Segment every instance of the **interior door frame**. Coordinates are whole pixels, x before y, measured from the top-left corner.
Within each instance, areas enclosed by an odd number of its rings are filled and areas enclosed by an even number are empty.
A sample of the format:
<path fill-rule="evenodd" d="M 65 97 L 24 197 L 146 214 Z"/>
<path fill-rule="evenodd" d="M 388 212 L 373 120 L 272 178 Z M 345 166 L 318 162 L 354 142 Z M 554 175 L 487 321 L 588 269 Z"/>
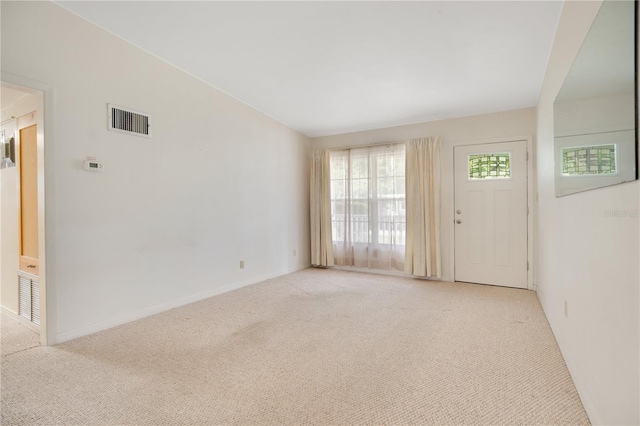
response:
<path fill-rule="evenodd" d="M 37 114 L 38 137 L 38 205 L 43 207 L 38 209 L 38 224 L 39 230 L 38 247 L 40 267 L 38 280 L 40 292 L 40 343 L 44 346 L 57 344 L 57 315 L 55 279 L 55 202 L 53 193 L 55 178 L 55 170 L 53 166 L 55 155 L 55 143 L 53 143 L 54 115 L 54 97 L 55 93 L 53 87 L 43 83 L 4 72 L 0 72 L 0 81 L 9 86 L 15 86 L 19 89 L 42 95 Z"/>
<path fill-rule="evenodd" d="M 451 210 L 444 215 L 444 219 L 449 219 L 450 255 L 450 272 L 452 281 L 456 282 L 455 271 L 455 200 L 455 147 L 500 143 L 526 141 L 527 159 L 527 203 L 528 207 L 527 224 L 527 260 L 528 264 L 527 277 L 527 289 L 535 291 L 534 276 L 534 215 L 535 211 L 534 206 L 534 193 L 535 188 L 534 183 L 534 164 L 535 156 L 533 150 L 533 135 L 526 135 L 524 136 L 497 138 L 481 140 L 453 142 L 448 150 L 451 174 L 451 182 L 449 194 L 451 202 Z"/>

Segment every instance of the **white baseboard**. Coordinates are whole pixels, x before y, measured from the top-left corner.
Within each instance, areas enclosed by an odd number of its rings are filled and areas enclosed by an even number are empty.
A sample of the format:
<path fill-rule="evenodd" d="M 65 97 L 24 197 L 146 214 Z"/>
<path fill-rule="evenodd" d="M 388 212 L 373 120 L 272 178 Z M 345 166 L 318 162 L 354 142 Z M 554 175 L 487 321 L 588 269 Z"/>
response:
<path fill-rule="evenodd" d="M 383 275 L 400 277 L 407 278 L 423 279 L 429 281 L 438 281 L 449 282 L 450 280 L 448 276 L 443 276 L 442 278 L 426 277 L 420 277 L 407 274 L 402 271 L 394 270 L 388 270 L 365 268 L 361 267 L 343 266 L 333 266 L 326 269 L 342 270 L 340 271 L 354 272 L 365 273 L 377 275 Z"/>
<path fill-rule="evenodd" d="M 582 380 L 582 375 L 576 373 L 575 365 L 572 354 L 565 346 L 563 339 L 558 339 L 558 334 L 554 328 L 554 321 L 550 320 L 550 317 L 546 309 L 546 305 L 542 301 L 542 293 L 538 287 L 537 292 L 537 296 L 552 333 L 558 345 L 561 354 L 564 360 L 579 397 L 590 421 L 594 425 L 602 425 L 606 424 L 602 420 L 597 410 L 595 405 L 589 396 L 587 389 Z"/>
<path fill-rule="evenodd" d="M 269 279 L 306 269 L 310 265 L 302 265 L 291 269 L 256 277 L 243 281 L 226 285 L 209 291 L 188 296 L 170 302 L 148 307 L 143 310 L 87 326 L 59 333 L 57 336 L 57 343 L 61 343 L 101 331 L 134 321 L 172 309 L 209 298 L 224 293 L 261 282 Z"/>
<path fill-rule="evenodd" d="M 32 330 L 37 333 L 41 332 L 40 331 L 40 327 L 25 318 L 24 318 L 17 313 L 3 306 L 0 306 L 0 309 L 2 313 L 10 317 L 22 325 Z"/>
<path fill-rule="evenodd" d="M 580 399 L 590 421 L 594 425 L 602 425 L 606 424 L 602 419 L 594 403 L 590 397 L 590 393 L 587 391 L 587 387 L 583 382 L 581 374 L 578 374 L 575 368 L 576 363 L 574 363 L 572 353 L 565 348 L 562 342 L 561 342 L 556 339 L 557 342 L 566 364 L 567 368 L 575 386 Z"/>
<path fill-rule="evenodd" d="M 4 306 L 0 306 L 0 311 L 4 314 L 12 318 L 17 320 L 18 314 L 19 313 L 15 312 Z"/>

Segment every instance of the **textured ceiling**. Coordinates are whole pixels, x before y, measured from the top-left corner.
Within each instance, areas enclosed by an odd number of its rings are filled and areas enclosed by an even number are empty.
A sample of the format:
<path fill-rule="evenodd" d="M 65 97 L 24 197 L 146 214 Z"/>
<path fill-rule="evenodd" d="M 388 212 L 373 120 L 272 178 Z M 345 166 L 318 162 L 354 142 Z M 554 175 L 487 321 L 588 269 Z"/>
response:
<path fill-rule="evenodd" d="M 562 4 L 557 1 L 383 2 L 155 2 L 63 2 L 58 4 L 310 137 L 536 106 Z"/>

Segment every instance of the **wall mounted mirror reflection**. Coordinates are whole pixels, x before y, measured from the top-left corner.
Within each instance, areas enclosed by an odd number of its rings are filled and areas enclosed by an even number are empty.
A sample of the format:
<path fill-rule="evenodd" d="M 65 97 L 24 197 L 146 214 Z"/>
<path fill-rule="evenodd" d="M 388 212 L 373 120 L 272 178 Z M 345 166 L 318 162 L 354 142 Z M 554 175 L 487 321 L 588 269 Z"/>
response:
<path fill-rule="evenodd" d="M 0 129 L 0 169 L 15 167 L 16 163 L 15 154 L 15 138 L 13 134 L 10 134 L 3 128 Z"/>
<path fill-rule="evenodd" d="M 637 180 L 637 117 L 636 68 L 636 1 L 605 0 L 602 5 L 560 90 L 554 104 L 555 174 L 555 191 L 557 197 L 588 190 Z"/>

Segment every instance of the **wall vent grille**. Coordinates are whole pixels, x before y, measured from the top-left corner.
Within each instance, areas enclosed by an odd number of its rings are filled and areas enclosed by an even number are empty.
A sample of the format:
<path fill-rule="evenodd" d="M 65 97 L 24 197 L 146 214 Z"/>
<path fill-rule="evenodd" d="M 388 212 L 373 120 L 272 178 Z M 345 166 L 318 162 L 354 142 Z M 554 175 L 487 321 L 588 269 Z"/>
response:
<path fill-rule="evenodd" d="M 150 138 L 151 134 L 150 115 L 137 111 L 117 106 L 112 104 L 108 104 L 108 129 L 114 131 Z"/>
<path fill-rule="evenodd" d="M 19 315 L 31 321 L 31 279 L 19 276 Z"/>
<path fill-rule="evenodd" d="M 39 286 L 38 282 L 35 280 L 25 276 L 19 275 L 19 315 L 37 325 L 40 325 L 40 309 Z"/>

